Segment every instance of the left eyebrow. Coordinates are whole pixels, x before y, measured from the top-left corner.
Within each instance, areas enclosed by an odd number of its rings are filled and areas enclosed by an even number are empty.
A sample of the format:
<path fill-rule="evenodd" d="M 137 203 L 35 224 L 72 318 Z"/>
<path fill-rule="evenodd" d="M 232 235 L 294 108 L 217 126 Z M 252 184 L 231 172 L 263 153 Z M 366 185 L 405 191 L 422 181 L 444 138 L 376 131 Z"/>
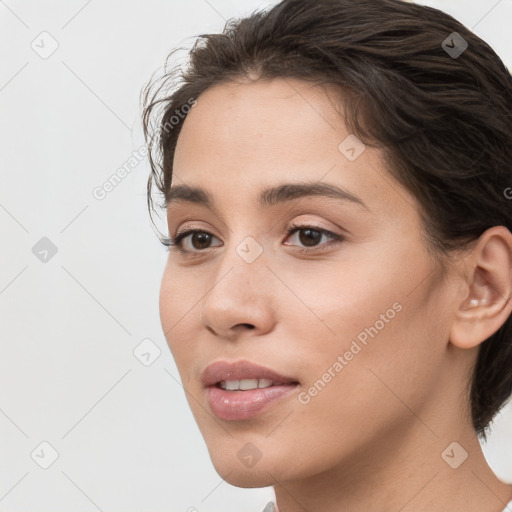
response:
<path fill-rule="evenodd" d="M 279 203 L 309 196 L 315 196 L 328 197 L 350 202 L 357 204 L 368 209 L 367 205 L 358 197 L 354 195 L 345 189 L 332 184 L 317 182 L 312 183 L 286 183 L 263 190 L 259 196 L 259 203 L 263 206 L 270 206 Z"/>
<path fill-rule="evenodd" d="M 345 189 L 332 184 L 316 182 L 311 183 L 286 183 L 268 188 L 261 191 L 258 198 L 260 206 L 272 206 L 284 202 L 310 196 L 317 196 L 334 198 L 356 204 L 368 209 L 368 207 L 362 200 Z M 200 187 L 183 184 L 171 187 L 167 199 L 167 205 L 179 202 L 188 202 L 205 206 L 209 209 L 215 210 L 215 202 L 211 194 L 206 190 Z"/>

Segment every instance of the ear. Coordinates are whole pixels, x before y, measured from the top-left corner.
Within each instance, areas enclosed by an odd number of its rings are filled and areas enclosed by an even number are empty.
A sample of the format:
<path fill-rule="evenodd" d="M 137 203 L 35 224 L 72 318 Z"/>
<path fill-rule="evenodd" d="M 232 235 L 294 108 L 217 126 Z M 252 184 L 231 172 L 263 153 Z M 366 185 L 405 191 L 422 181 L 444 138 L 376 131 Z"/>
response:
<path fill-rule="evenodd" d="M 512 309 L 512 234 L 505 226 L 494 226 L 483 233 L 474 247 L 463 259 L 466 267 L 470 267 L 470 271 L 466 278 L 461 300 L 455 313 L 455 318 L 450 329 L 450 342 L 460 348 L 471 348 L 477 346 L 495 333 L 505 322 L 511 313 Z"/>

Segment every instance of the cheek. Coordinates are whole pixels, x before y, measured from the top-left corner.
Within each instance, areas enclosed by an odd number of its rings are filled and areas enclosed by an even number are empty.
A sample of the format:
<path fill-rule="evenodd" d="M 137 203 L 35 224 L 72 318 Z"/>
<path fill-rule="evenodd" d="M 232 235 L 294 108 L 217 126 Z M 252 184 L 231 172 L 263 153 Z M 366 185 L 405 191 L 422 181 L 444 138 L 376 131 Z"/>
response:
<path fill-rule="evenodd" d="M 274 432 L 271 436 L 260 441 L 268 453 L 270 444 L 275 447 L 277 453 L 285 447 L 300 446 L 307 437 L 307 450 L 288 450 L 286 472 L 302 466 L 310 475 L 357 456 L 365 446 L 369 449 L 378 449 L 384 438 L 397 439 L 418 419 L 412 411 L 420 416 L 423 405 L 427 403 L 439 377 L 436 361 L 442 353 L 429 347 L 431 331 L 419 329 L 425 322 L 421 300 L 404 302 L 401 310 L 397 306 L 389 316 L 388 323 L 378 323 L 380 313 L 384 314 L 395 302 L 388 303 L 394 296 L 384 296 L 382 306 L 377 303 L 363 311 L 352 307 L 338 310 L 338 316 L 324 316 L 325 321 L 338 332 L 337 341 L 331 342 L 332 335 L 325 335 L 326 329 L 317 327 L 316 334 L 311 322 L 307 338 L 304 332 L 306 322 L 296 326 L 297 331 L 303 329 L 300 337 L 303 341 L 302 350 L 296 350 L 304 375 L 301 400 L 296 401 L 286 429 Z M 356 336 L 365 332 L 366 345 Z"/>
<path fill-rule="evenodd" d="M 432 275 L 413 291 L 419 276 L 428 276 L 430 266 L 420 254 L 415 268 L 400 261 L 365 265 L 360 262 L 360 268 L 323 276 L 320 271 L 295 281 L 295 289 L 300 291 L 311 311 L 299 305 L 288 323 L 293 329 L 292 339 L 301 339 L 301 348 L 297 347 L 297 354 L 304 377 L 303 407 L 299 410 L 303 420 L 314 422 L 317 428 L 328 429 L 334 424 L 350 424 L 356 434 L 368 416 L 393 421 L 393 416 L 411 415 L 400 399 L 408 404 L 421 406 L 428 398 L 438 376 L 445 347 L 446 327 L 440 320 L 439 308 L 436 304 L 442 292 L 438 282 Z"/>
<path fill-rule="evenodd" d="M 179 312 L 176 308 L 179 307 L 179 302 L 177 299 L 175 292 L 175 283 L 171 276 L 171 272 L 168 263 L 165 268 L 160 285 L 159 304 L 159 311 L 162 328 L 165 336 L 170 346 L 169 340 L 172 339 L 172 328 L 177 320 Z"/>
<path fill-rule="evenodd" d="M 192 353 L 191 341 L 197 338 L 195 334 L 199 325 L 200 304 L 196 304 L 204 292 L 193 292 L 193 283 L 184 277 L 185 273 L 174 268 L 169 261 L 164 271 L 160 287 L 159 302 L 159 312 L 162 329 L 173 357 L 179 370 L 188 364 L 186 357 Z"/>

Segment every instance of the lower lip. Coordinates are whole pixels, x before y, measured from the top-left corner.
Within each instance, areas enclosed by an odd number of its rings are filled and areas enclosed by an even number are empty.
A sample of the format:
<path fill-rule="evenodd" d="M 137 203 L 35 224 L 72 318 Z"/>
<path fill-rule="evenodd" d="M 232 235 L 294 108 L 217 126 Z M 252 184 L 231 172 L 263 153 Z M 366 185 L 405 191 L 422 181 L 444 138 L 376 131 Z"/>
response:
<path fill-rule="evenodd" d="M 212 386 L 208 387 L 207 392 L 208 401 L 211 409 L 218 418 L 231 421 L 236 420 L 243 420 L 251 418 L 263 412 L 278 401 L 291 394 L 298 386 L 298 384 L 291 384 L 287 385 L 281 385 L 242 391 L 243 390 L 231 391 L 225 390 L 216 386 Z"/>

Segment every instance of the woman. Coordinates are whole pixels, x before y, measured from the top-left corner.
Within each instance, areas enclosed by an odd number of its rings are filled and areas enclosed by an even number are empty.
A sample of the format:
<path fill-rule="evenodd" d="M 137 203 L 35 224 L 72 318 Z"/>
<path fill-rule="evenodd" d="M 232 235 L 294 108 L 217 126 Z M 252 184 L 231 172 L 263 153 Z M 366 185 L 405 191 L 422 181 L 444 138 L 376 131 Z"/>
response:
<path fill-rule="evenodd" d="M 487 44 L 454 19 L 439 10 L 397 0 L 284 0 L 268 11 L 230 22 L 222 34 L 201 35 L 191 51 L 188 69 L 170 71 L 145 90 L 144 127 L 152 147 L 148 199 L 151 213 L 153 182 L 164 198 L 170 238 L 161 238 L 170 251 L 161 286 L 160 309 L 162 325 L 194 415 L 217 472 L 230 484 L 244 488 L 274 486 L 276 501 L 264 510 L 294 511 L 431 511 L 498 512 L 512 509 L 512 487 L 498 479 L 486 462 L 479 441 L 512 392 L 512 201 L 512 78 L 497 55 Z"/>

